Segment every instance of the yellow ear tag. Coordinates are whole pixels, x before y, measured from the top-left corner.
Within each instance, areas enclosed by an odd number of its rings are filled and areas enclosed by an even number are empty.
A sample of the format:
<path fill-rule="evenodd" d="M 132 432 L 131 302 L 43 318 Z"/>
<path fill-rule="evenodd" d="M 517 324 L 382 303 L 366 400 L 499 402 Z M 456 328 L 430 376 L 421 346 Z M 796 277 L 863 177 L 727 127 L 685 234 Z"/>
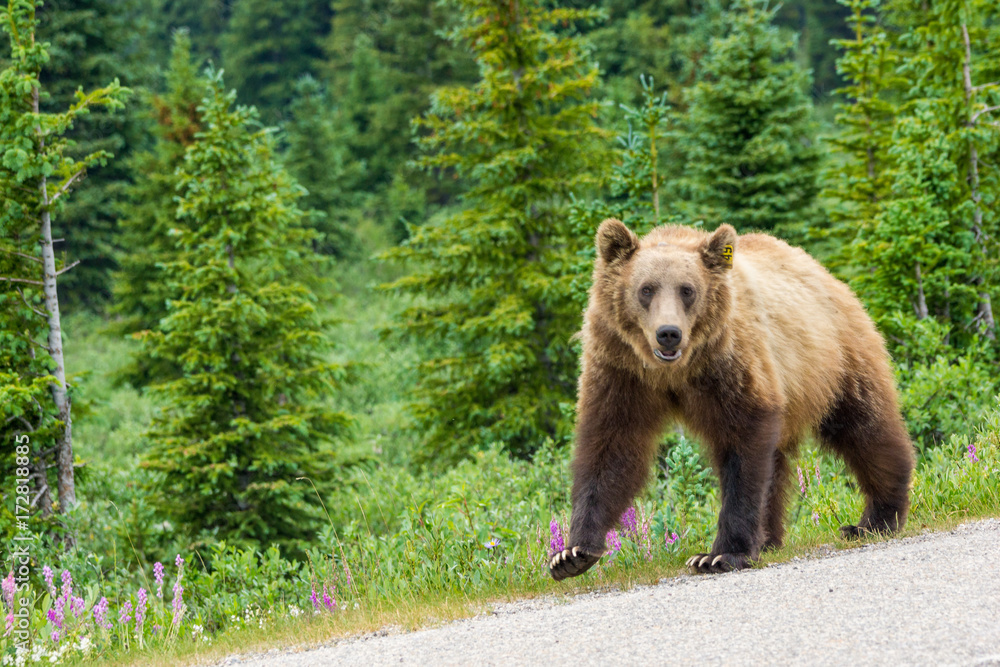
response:
<path fill-rule="evenodd" d="M 722 254 L 723 259 L 727 266 L 731 267 L 733 260 L 733 245 L 728 244 L 723 247 Z"/>

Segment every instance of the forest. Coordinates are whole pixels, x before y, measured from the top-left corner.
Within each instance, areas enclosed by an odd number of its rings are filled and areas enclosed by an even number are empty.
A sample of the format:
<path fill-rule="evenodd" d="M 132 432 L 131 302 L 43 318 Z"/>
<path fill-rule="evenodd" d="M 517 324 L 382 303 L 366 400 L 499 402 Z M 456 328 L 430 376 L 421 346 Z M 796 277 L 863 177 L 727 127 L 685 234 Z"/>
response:
<path fill-rule="evenodd" d="M 686 557 L 711 543 L 719 502 L 713 470 L 697 442 L 680 429 L 665 432 L 648 486 L 608 536 L 609 553 L 589 575 L 564 585 L 550 581 L 545 564 L 566 538 L 581 329 L 601 220 L 616 216 L 640 235 L 663 223 L 767 232 L 803 248 L 855 291 L 884 336 L 893 360 L 904 419 L 918 453 L 908 531 L 947 527 L 967 518 L 1000 515 L 1000 331 L 1000 5 L 991 0 L 444 0 L 5 0 L 0 11 L 0 517 L 4 665 L 44 663 L 174 664 L 282 642 L 314 640 L 473 614 L 490 600 L 633 585 L 681 571 Z M 859 514 L 864 500 L 842 462 L 810 442 L 799 452 L 786 547 L 766 559 L 786 559 L 838 540 L 837 527 Z"/>

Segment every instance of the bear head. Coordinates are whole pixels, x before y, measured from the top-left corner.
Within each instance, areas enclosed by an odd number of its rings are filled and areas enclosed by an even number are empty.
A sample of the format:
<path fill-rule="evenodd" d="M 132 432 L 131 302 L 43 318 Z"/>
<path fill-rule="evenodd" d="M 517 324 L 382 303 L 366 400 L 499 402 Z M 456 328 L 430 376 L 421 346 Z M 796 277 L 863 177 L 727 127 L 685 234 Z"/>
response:
<path fill-rule="evenodd" d="M 613 327 L 632 348 L 645 366 L 678 369 L 688 366 L 698 355 L 699 348 L 718 336 L 727 322 L 731 300 L 730 275 L 737 244 L 737 233 L 731 225 L 723 224 L 712 234 L 680 226 L 659 227 L 640 239 L 618 219 L 607 219 L 601 224 L 596 237 L 597 253 L 592 300 L 597 299 L 606 325 Z"/>

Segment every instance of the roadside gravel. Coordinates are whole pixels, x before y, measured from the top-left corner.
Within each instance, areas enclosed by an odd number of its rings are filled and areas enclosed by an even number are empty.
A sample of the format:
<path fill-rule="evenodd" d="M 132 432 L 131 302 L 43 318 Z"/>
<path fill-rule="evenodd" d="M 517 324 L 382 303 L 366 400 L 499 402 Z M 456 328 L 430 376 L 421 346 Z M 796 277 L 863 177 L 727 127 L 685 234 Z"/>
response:
<path fill-rule="evenodd" d="M 990 519 L 960 526 L 953 531 L 891 541 L 737 573 L 679 577 L 629 591 L 581 595 L 568 599 L 544 599 L 497 605 L 489 614 L 431 629 L 401 634 L 382 633 L 344 640 L 316 649 L 293 648 L 225 659 L 222 665 L 299 667 L 309 665 L 537 665 L 662 664 L 789 665 L 1000 665 L 1000 519 Z"/>

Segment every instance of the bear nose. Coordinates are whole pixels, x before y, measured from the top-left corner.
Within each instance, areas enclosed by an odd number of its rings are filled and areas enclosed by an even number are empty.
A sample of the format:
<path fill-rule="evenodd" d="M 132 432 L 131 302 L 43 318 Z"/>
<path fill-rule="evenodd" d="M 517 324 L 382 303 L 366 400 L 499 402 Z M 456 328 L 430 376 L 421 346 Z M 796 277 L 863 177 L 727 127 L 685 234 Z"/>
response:
<path fill-rule="evenodd" d="M 656 332 L 656 338 L 658 343 L 665 348 L 672 350 L 676 348 L 681 343 L 682 337 L 682 332 L 678 327 L 665 325 L 658 328 Z"/>

